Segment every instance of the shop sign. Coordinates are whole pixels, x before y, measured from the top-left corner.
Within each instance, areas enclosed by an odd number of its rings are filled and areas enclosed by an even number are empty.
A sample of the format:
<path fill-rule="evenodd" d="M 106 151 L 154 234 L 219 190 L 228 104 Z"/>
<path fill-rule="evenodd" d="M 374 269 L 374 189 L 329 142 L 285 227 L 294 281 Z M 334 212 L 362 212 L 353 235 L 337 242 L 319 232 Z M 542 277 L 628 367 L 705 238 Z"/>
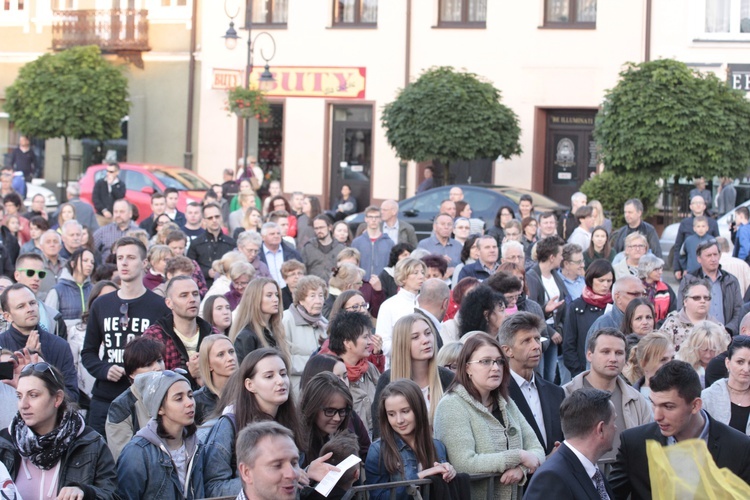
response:
<path fill-rule="evenodd" d="M 746 92 L 750 92 L 750 65 L 746 64 L 729 64 L 727 70 L 729 86 L 733 89 L 740 90 Z"/>
<path fill-rule="evenodd" d="M 348 99 L 364 99 L 366 88 L 366 67 L 296 67 L 271 66 L 270 70 L 274 78 L 274 82 L 269 85 L 265 95 L 269 97 L 306 97 Z M 238 70 L 224 70 L 214 68 L 213 73 L 212 89 L 227 89 L 244 83 L 243 72 Z M 264 70 L 264 66 L 255 66 L 251 74 L 250 82 L 252 87 L 258 87 L 260 77 Z"/>
<path fill-rule="evenodd" d="M 212 89 L 227 90 L 244 84 L 244 72 L 232 69 L 222 69 L 214 68 L 212 78 Z"/>

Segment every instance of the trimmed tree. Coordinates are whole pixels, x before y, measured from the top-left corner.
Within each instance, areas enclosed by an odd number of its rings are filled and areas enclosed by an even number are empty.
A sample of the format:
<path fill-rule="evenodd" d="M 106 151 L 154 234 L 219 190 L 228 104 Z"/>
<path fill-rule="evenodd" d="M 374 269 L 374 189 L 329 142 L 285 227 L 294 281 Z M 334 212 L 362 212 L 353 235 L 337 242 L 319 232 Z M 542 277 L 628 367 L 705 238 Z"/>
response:
<path fill-rule="evenodd" d="M 17 128 L 24 133 L 39 139 L 63 138 L 65 150 L 64 180 L 67 180 L 70 154 L 69 139 L 81 139 L 88 138 L 100 140 L 114 139 L 121 136 L 120 121 L 127 115 L 129 108 L 127 87 L 128 83 L 121 70 L 102 58 L 99 48 L 95 46 L 76 47 L 54 54 L 46 54 L 22 67 L 14 83 L 6 89 L 6 101 L 4 108 Z"/>
<path fill-rule="evenodd" d="M 435 160 L 446 165 L 447 175 L 451 162 L 503 157 L 508 158 L 521 153 L 519 120 L 512 110 L 501 103 L 501 92 L 491 84 L 472 73 L 455 71 L 452 67 L 436 67 L 425 71 L 414 83 L 400 90 L 396 100 L 385 105 L 381 119 L 389 143 L 403 160 L 422 161 Z"/>
<path fill-rule="evenodd" d="M 587 195 L 588 200 L 597 200 L 601 202 L 604 209 L 609 212 L 614 229 L 623 226 L 625 222 L 622 211 L 625 203 L 628 199 L 637 198 L 643 203 L 644 207 L 643 219 L 657 212 L 654 205 L 658 198 L 661 189 L 657 183 L 658 177 L 641 173 L 639 174 L 631 172 L 618 173 L 611 170 L 606 170 L 586 181 L 581 187 L 581 191 Z"/>
<path fill-rule="evenodd" d="M 690 69 L 684 63 L 668 59 L 639 63 L 628 63 L 620 75 L 621 79 L 615 87 L 608 91 L 596 120 L 595 137 L 601 153 L 601 159 L 607 168 L 619 173 L 626 172 L 644 173 L 664 178 L 674 176 L 694 177 L 739 176 L 750 166 L 750 103 L 740 91 L 730 89 L 728 85 L 711 73 L 705 74 Z"/>

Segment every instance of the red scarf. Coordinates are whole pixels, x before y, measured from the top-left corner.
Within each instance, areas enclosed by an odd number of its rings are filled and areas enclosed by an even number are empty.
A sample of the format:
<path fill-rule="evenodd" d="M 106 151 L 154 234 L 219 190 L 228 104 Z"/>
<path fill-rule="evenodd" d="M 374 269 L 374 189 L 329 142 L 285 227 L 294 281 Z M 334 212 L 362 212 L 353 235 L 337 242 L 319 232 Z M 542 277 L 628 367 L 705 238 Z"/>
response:
<path fill-rule="evenodd" d="M 583 292 L 582 297 L 585 302 L 601 309 L 605 309 L 607 304 L 611 304 L 613 301 L 611 293 L 607 293 L 606 295 L 601 295 L 594 293 L 592 289 L 586 286 Z"/>
<path fill-rule="evenodd" d="M 356 365 L 350 365 L 345 363 L 347 371 L 347 375 L 350 382 L 356 382 L 360 380 L 364 374 L 368 371 L 369 367 L 369 363 L 366 358 L 358 361 Z"/>

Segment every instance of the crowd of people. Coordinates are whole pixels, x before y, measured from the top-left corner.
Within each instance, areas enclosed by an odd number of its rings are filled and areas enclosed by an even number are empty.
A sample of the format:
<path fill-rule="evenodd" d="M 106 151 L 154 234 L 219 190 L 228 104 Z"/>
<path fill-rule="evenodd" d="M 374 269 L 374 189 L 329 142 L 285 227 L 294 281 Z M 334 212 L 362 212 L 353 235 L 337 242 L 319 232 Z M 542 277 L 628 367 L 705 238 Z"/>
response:
<path fill-rule="evenodd" d="M 93 206 L 79 199 L 79 187 L 72 182 L 57 215 L 47 215 L 42 204 L 21 217 L 15 193 L 4 194 L 0 307 L 3 312 L 0 369 L 0 476 L 9 478 L 4 487 L 28 498 L 182 498 L 232 497 L 252 499 L 325 498 L 315 487 L 348 456 L 361 462 L 345 471 L 327 498 L 342 498 L 353 485 L 364 485 L 373 499 L 391 498 L 390 482 L 427 480 L 435 498 L 485 498 L 493 475 L 494 498 L 651 498 L 646 440 L 653 439 L 665 446 L 691 438 L 704 439 L 715 462 L 750 483 L 750 304 L 747 300 L 750 248 L 747 209 L 738 208 L 734 255 L 721 240 L 701 194 L 691 199 L 692 214 L 680 226 L 673 266 L 679 285 L 676 292 L 663 280 L 664 261 L 654 227 L 642 219 L 644 205 L 632 198 L 621 207 L 627 224 L 614 230 L 601 204 L 577 192 L 567 213 L 536 212 L 528 194 L 515 207 L 501 206 L 494 221 L 475 220 L 459 186 L 452 186 L 428 237 L 420 241 L 393 199 L 363 209 L 365 223 L 351 229 L 343 219 L 358 209 L 348 185 L 328 211 L 315 196 L 282 195 L 279 183 L 271 183 L 269 197 L 261 199 L 253 169 L 225 172 L 225 181 L 179 212 L 177 190 L 151 195 L 151 214 L 138 225 L 115 163 L 95 185 Z M 413 486 L 397 486 L 396 498 L 410 498 Z"/>

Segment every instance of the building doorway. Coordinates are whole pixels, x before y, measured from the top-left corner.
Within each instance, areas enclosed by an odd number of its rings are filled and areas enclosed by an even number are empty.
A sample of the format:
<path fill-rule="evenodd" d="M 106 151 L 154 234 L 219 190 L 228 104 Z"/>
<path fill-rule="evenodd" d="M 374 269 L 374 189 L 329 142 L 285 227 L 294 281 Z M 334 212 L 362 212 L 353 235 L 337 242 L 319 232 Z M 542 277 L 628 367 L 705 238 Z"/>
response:
<path fill-rule="evenodd" d="M 544 183 L 544 194 L 563 204 L 568 205 L 572 194 L 579 190 L 581 185 L 596 172 L 597 164 L 596 150 L 593 133 L 596 110 L 548 110 L 546 116 L 545 133 L 546 137 L 545 150 Z"/>
<path fill-rule="evenodd" d="M 330 207 L 340 195 L 343 184 L 349 185 L 360 211 L 370 204 L 372 153 L 372 121 L 373 113 L 372 106 L 356 106 L 334 105 L 332 115 L 330 185 L 328 205 Z"/>

